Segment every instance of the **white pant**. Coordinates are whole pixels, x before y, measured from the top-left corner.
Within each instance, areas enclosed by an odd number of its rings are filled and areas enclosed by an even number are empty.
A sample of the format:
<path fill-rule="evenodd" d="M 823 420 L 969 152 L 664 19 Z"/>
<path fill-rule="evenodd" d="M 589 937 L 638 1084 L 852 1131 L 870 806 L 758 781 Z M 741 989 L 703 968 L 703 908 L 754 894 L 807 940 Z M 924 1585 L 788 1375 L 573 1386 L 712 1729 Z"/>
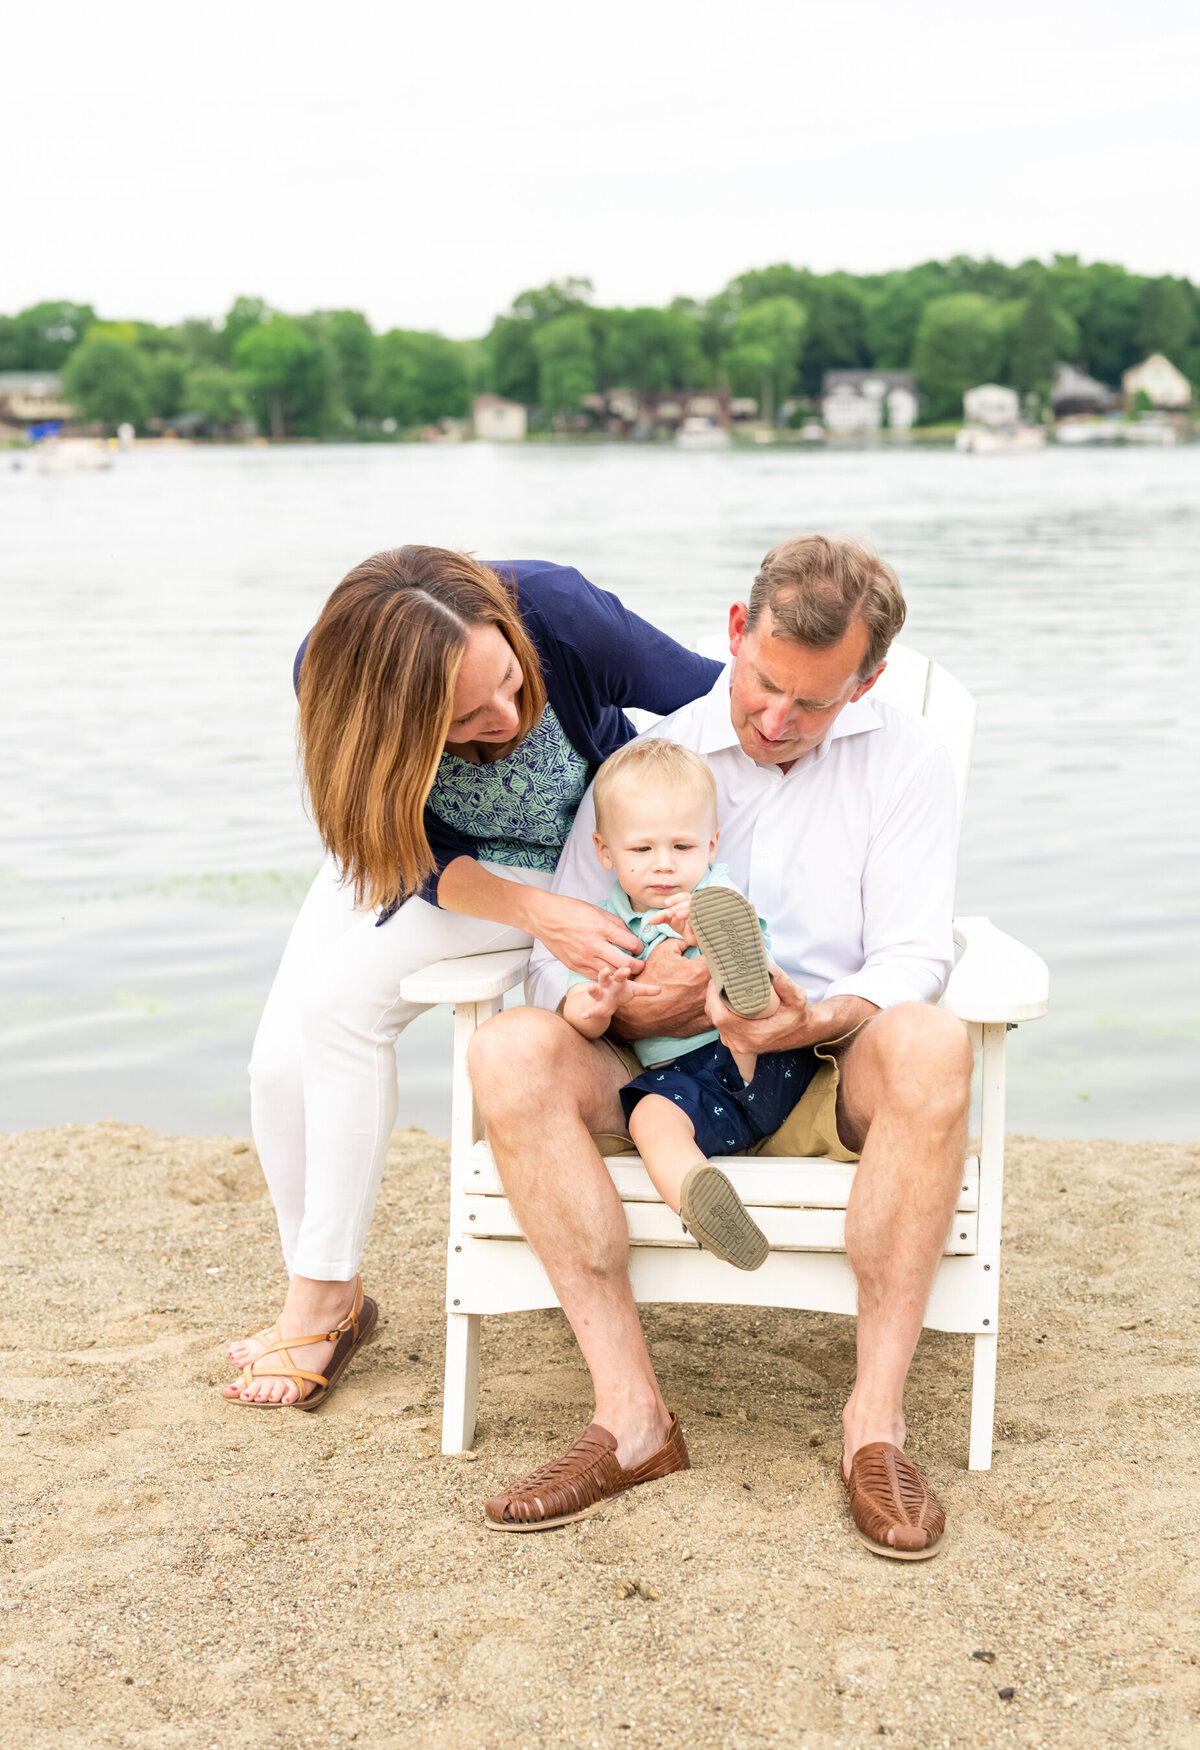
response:
<path fill-rule="evenodd" d="M 414 896 L 380 929 L 374 911 L 357 909 L 331 858 L 316 877 L 293 927 L 261 1019 L 250 1064 L 252 1129 L 274 1206 L 289 1275 L 344 1281 L 356 1275 L 382 1175 L 398 1103 L 395 1039 L 428 1006 L 403 1001 L 399 990 L 403 978 L 440 959 L 530 945 L 530 938 L 508 926 L 443 911 Z M 547 888 L 550 875 L 488 863 L 484 866 L 499 876 Z"/>

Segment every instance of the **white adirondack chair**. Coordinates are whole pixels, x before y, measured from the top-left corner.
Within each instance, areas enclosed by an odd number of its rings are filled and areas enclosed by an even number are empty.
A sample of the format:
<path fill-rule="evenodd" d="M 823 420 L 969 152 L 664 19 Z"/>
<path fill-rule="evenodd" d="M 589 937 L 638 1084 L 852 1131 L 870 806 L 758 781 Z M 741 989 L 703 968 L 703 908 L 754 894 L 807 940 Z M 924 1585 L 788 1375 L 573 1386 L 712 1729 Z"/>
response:
<path fill-rule="evenodd" d="M 442 1451 L 450 1455 L 473 1446 L 476 1419 L 480 1317 L 556 1306 L 556 1293 L 513 1216 L 488 1148 L 467 1073 L 467 1048 L 475 1030 L 503 1007 L 504 994 L 524 981 L 528 953 L 509 951 L 441 961 L 403 980 L 405 1001 L 455 1005 L 454 1028 L 446 1343 Z M 762 1306 L 854 1314 L 857 1286 L 844 1250 L 845 1211 L 856 1167 L 824 1158 L 725 1157 L 720 1161 L 770 1242 L 771 1253 L 759 1271 L 744 1274 L 696 1247 L 655 1193 L 636 1153 L 606 1160 L 629 1220 L 631 1279 L 636 1301 Z M 981 917 L 956 918 L 953 932 L 960 954 L 942 1001 L 967 1024 L 981 1062 L 981 1151 L 964 1163 L 961 1193 L 925 1311 L 924 1327 L 975 1337 L 969 1467 L 986 1471 L 991 1463 L 997 1353 L 1004 1140 L 1006 1030 L 1047 1012 L 1048 970 L 1039 957 Z M 877 692 L 893 706 L 924 717 L 951 753 L 958 787 L 961 823 L 976 718 L 973 698 L 946 671 L 904 646 L 894 646 Z M 724 653 L 723 641 L 704 638 L 699 648 L 716 656 Z"/>

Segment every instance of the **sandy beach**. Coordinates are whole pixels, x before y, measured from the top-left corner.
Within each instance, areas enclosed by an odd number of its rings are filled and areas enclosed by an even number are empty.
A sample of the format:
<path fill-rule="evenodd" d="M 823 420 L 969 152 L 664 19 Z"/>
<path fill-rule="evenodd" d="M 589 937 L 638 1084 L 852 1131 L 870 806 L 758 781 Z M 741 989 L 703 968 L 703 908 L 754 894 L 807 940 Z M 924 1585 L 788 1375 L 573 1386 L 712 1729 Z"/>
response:
<path fill-rule="evenodd" d="M 5 1320 L 0 1715 L 14 1745 L 214 1746 L 611 1746 L 1200 1744 L 1200 1437 L 1193 1321 L 1200 1294 L 1200 1146 L 1011 1140 L 995 1468 L 966 1471 L 969 1341 L 927 1333 L 910 1377 L 910 1448 L 945 1500 L 952 1531 L 943 1555 L 923 1565 L 885 1564 L 856 1543 L 836 1475 L 839 1412 L 853 1369 L 852 1323 L 816 1315 L 662 1307 L 644 1314 L 652 1355 L 690 1444 L 694 1469 L 643 1489 L 575 1528 L 537 1537 L 498 1537 L 481 1526 L 482 1497 L 563 1445 L 588 1418 L 587 1380 L 559 1313 L 485 1321 L 478 1451 L 451 1459 L 438 1453 L 446 1145 L 418 1130 L 397 1134 L 364 1270 L 386 1324 L 325 1411 L 263 1415 L 223 1403 L 224 1342 L 272 1317 L 281 1292 L 273 1219 L 246 1140 L 174 1137 L 111 1122 L 0 1138 L 10 1312 Z"/>

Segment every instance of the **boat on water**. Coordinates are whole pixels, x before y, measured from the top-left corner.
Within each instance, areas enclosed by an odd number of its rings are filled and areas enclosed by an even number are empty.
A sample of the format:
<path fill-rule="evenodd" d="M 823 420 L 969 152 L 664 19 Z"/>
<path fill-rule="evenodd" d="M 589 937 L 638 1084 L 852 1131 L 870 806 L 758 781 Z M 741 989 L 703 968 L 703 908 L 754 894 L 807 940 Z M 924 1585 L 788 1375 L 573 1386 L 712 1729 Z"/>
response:
<path fill-rule="evenodd" d="M 1135 422 L 1112 419 L 1097 420 L 1081 419 L 1070 419 L 1059 421 L 1055 434 L 1058 444 L 1075 445 L 1119 445 L 1128 444 L 1170 447 L 1179 440 L 1175 429 L 1167 420 L 1151 416 Z"/>
<path fill-rule="evenodd" d="M 90 472 L 112 468 L 117 452 L 117 441 L 94 438 L 52 436 L 42 439 L 21 454 L 16 466 L 42 473 Z"/>
<path fill-rule="evenodd" d="M 687 449 L 728 449 L 731 441 L 728 431 L 710 416 L 702 414 L 692 414 L 685 417 L 675 434 L 674 441 L 677 447 Z"/>
<path fill-rule="evenodd" d="M 1123 428 L 1124 441 L 1128 443 L 1168 447 L 1174 445 L 1178 440 L 1178 434 L 1175 428 L 1163 417 L 1150 416 L 1144 416 L 1136 423 L 1126 423 Z"/>
<path fill-rule="evenodd" d="M 960 453 L 979 454 L 1003 454 L 1024 453 L 1039 450 L 1045 446 L 1046 436 L 1044 428 L 1038 425 L 1014 424 L 1001 426 L 965 425 L 956 433 L 955 446 Z"/>

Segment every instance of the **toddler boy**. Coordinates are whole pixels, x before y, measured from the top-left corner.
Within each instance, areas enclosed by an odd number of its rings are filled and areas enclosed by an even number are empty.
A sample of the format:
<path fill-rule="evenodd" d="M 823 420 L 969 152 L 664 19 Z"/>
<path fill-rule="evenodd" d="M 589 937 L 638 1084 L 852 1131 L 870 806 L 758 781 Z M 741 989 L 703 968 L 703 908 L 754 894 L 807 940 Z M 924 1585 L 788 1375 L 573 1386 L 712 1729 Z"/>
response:
<path fill-rule="evenodd" d="M 595 849 L 600 862 L 617 875 L 605 905 L 642 941 L 641 959 L 668 936 L 681 938 L 688 956 L 702 953 L 725 1006 L 744 1016 L 766 1017 L 780 1006 L 768 969 L 769 934 L 723 865 L 713 863 L 719 840 L 715 781 L 701 756 L 669 740 L 652 738 L 631 743 L 603 763 L 595 782 Z M 702 1247 L 745 1270 L 760 1267 L 769 1245 L 728 1178 L 709 1158 L 747 1152 L 782 1124 L 816 1071 L 816 1058 L 808 1049 L 761 1054 L 733 1053 L 710 1028 L 686 1039 L 656 1037 L 632 1042 L 643 1072 L 619 1091 L 626 1122 L 655 1188 Z M 563 1013 L 585 1038 L 603 1035 L 631 977 L 627 968 L 611 968 L 592 981 L 573 973 Z"/>

